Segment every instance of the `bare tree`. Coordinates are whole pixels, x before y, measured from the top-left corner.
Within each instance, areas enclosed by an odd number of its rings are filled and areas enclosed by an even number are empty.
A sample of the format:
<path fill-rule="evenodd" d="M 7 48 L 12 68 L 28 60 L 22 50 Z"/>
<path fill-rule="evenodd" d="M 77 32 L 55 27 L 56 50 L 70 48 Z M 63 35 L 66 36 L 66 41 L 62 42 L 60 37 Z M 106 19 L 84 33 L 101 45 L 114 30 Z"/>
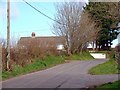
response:
<path fill-rule="evenodd" d="M 55 34 L 57 35 L 64 36 L 65 42 L 66 40 L 65 47 L 68 55 L 82 51 L 83 48 L 86 47 L 87 47 L 88 43 L 96 38 L 97 32 L 98 32 L 98 28 L 95 28 L 96 26 L 95 22 L 90 18 L 88 13 L 87 12 L 83 12 L 83 7 L 82 9 L 83 3 L 79 2 L 73 2 L 75 3 L 68 2 L 64 2 L 66 3 L 58 4 L 56 10 L 57 8 L 57 13 L 55 19 L 57 21 L 61 23 L 56 23 L 56 21 L 53 25 L 53 29 Z"/>
<path fill-rule="evenodd" d="M 66 42 L 65 44 L 65 48 L 66 48 L 68 54 L 70 55 L 71 53 L 72 44 L 74 40 L 73 36 L 74 37 L 73 33 L 76 32 L 77 28 L 78 25 L 79 27 L 79 21 L 81 16 L 79 15 L 81 15 L 83 3 L 79 2 L 64 2 L 66 3 L 58 4 L 56 8 L 57 12 L 55 19 L 56 20 L 60 22 L 62 24 L 56 23 L 55 22 L 53 26 L 54 32 L 57 36 L 58 35 L 66 37 L 64 38 Z"/>
<path fill-rule="evenodd" d="M 74 51 L 80 52 L 81 51 L 82 53 L 82 49 L 91 42 L 95 40 L 96 40 L 99 29 L 100 30 L 98 25 L 94 22 L 95 21 L 91 19 L 88 13 L 89 12 L 83 12 L 81 15 L 81 17 L 78 29 L 75 35 L 76 37 L 75 38 L 75 42 L 73 43 L 76 43 L 75 48 L 78 49 L 73 51 L 76 52 Z"/>

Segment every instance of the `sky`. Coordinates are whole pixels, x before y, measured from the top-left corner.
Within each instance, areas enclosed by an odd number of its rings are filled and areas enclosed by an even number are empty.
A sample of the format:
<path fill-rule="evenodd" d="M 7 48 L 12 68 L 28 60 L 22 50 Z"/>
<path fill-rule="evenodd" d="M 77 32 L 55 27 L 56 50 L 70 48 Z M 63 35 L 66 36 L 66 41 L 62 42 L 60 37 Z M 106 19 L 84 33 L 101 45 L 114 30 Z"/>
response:
<path fill-rule="evenodd" d="M 27 36 L 31 36 L 31 33 L 34 32 L 36 33 L 36 36 L 44 36 L 53 35 L 51 31 L 50 25 L 51 26 L 53 22 L 53 21 L 47 18 L 36 11 L 26 4 L 27 3 L 22 2 L 18 2 L 14 3 L 12 1 L 11 6 L 11 12 L 10 10 L 11 16 L 11 21 L 10 25 L 11 37 L 15 37 L 14 38 L 18 37 Z M 31 4 L 41 11 L 42 12 L 51 17 L 54 18 L 54 14 L 55 10 L 54 7 L 54 3 L 50 2 L 51 3 L 47 2 L 38 2 L 36 3 L 34 2 L 29 3 Z M 0 32 L 1 35 L 0 36 L 6 38 L 7 25 L 6 12 L 6 2 L 3 2 L 2 5 L 0 5 L 1 10 L 0 13 L 2 13 L 2 17 L 1 15 L 0 20 L 2 27 L 1 25 L 0 30 L 2 30 L 2 32 Z"/>
<path fill-rule="evenodd" d="M 26 37 L 31 36 L 31 33 L 34 32 L 36 33 L 36 36 L 54 36 L 53 32 L 52 34 L 52 30 L 51 26 L 55 22 L 42 15 L 29 6 L 21 0 L 18 1 L 20 2 L 14 2 L 15 1 L 13 0 L 10 4 L 10 11 L 11 19 L 10 28 L 11 34 L 10 32 L 11 38 L 14 41 L 19 40 L 20 37 Z M 40 0 L 35 0 L 33 1 L 35 2 L 28 0 L 29 3 L 34 6 L 39 10 L 50 17 L 54 19 L 55 13 L 56 13 L 55 8 L 55 3 L 57 3 L 53 0 L 53 2 L 49 0 L 46 0 L 49 2 L 40 2 Z M 7 18 L 6 14 L 7 4 L 5 1 L 7 0 L 0 0 L 0 38 L 2 38 L 6 39 L 7 31 Z M 114 43 L 113 47 L 114 46 L 117 44 L 117 40 L 116 40 L 112 43 Z M 86 0 L 85 0 L 86 2 L 88 1 Z M 15 0 L 16 1 L 18 0 Z"/>

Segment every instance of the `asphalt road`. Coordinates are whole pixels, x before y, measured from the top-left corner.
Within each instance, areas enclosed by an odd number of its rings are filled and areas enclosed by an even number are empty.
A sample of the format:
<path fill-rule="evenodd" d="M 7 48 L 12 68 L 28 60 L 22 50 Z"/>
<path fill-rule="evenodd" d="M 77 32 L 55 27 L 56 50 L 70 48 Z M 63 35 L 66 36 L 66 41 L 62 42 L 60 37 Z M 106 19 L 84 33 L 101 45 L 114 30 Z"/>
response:
<path fill-rule="evenodd" d="M 117 74 L 111 75 L 92 75 L 88 74 L 88 70 L 92 67 L 98 64 L 105 62 L 107 60 L 93 60 L 89 61 L 72 61 L 72 62 L 59 65 L 56 66 L 49 69 L 44 70 L 29 74 L 25 75 L 24 75 L 7 80 L 2 82 L 2 87 L 5 88 L 85 88 L 93 86 L 98 85 L 109 82 L 112 82 L 118 80 L 118 76 Z"/>

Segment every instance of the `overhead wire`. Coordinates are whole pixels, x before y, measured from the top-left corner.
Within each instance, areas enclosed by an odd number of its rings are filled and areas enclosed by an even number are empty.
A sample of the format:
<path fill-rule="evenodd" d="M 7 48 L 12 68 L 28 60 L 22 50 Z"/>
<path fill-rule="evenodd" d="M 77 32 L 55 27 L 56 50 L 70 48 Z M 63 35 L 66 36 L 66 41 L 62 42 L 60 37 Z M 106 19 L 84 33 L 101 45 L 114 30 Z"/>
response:
<path fill-rule="evenodd" d="M 57 22 L 59 24 L 64 25 L 66 24 L 63 24 L 56 20 L 50 17 L 39 10 L 35 7 L 33 6 L 25 0 L 23 0 L 25 3 L 38 12 L 51 20 Z M 15 33 L 24 33 L 22 32 L 12 32 Z M 28 31 L 23 31 L 26 32 L 30 32 Z M 5 31 L 4 33 L 6 33 Z"/>
<path fill-rule="evenodd" d="M 63 25 L 65 25 L 56 20 L 50 17 L 39 10 L 35 7 L 33 6 L 25 0 L 23 0 L 25 3 L 38 12 L 48 18 L 51 19 L 51 20 Z"/>

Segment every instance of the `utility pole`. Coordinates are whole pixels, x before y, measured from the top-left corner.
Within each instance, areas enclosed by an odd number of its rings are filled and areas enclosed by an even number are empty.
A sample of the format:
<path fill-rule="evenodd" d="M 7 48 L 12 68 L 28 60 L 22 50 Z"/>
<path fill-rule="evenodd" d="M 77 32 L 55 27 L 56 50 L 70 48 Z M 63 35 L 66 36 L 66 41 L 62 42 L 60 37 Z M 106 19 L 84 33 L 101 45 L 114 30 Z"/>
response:
<path fill-rule="evenodd" d="M 118 3 L 118 18 L 120 24 L 120 0 Z"/>
<path fill-rule="evenodd" d="M 10 0 L 7 0 L 7 61 L 6 65 L 7 71 L 10 70 L 9 64 L 10 60 Z"/>
<path fill-rule="evenodd" d="M 0 44 L 0 74 L 2 74 L 2 44 Z M 2 80 L 1 76 L 0 78 L 0 82 Z M 1 89 L 1 88 L 0 87 L 0 89 Z"/>

